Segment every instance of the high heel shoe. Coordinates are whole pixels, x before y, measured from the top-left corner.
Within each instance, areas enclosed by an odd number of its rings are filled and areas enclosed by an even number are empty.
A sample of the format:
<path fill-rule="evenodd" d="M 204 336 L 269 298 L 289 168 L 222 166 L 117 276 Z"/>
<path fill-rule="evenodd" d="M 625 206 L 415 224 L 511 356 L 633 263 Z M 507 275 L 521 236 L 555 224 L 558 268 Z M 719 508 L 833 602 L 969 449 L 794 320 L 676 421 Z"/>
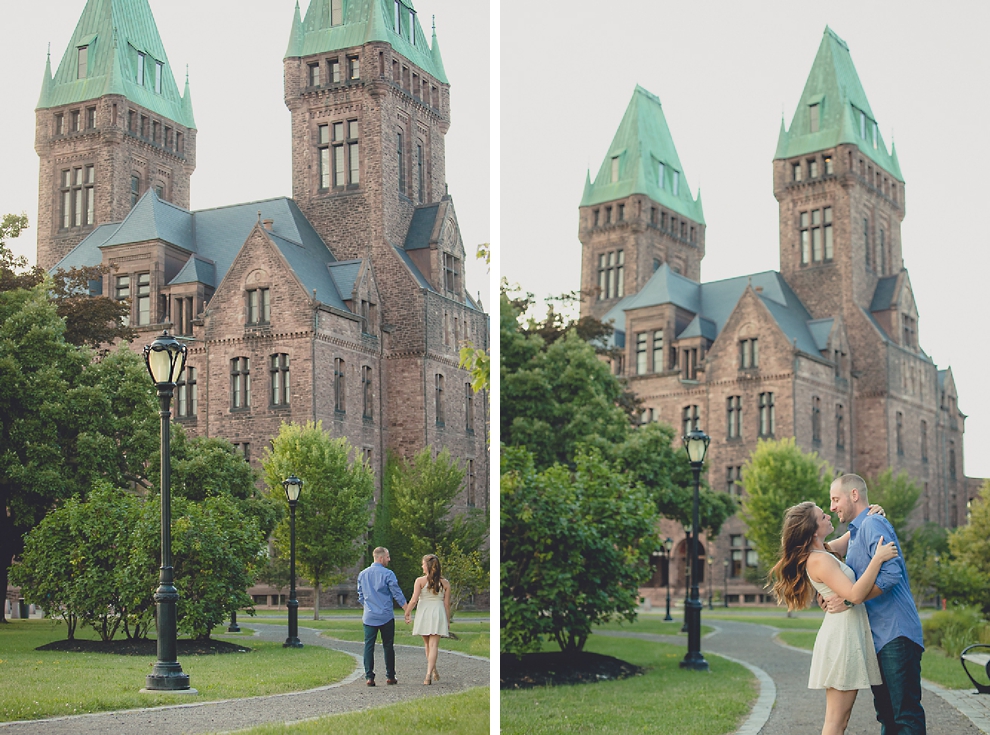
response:
<path fill-rule="evenodd" d="M 433 680 L 439 682 L 440 678 L 438 672 L 434 668 L 433 675 Z"/>
<path fill-rule="evenodd" d="M 423 684 L 424 686 L 428 685 L 431 685 L 432 683 L 431 678 L 430 680 L 429 676 L 424 680 Z"/>

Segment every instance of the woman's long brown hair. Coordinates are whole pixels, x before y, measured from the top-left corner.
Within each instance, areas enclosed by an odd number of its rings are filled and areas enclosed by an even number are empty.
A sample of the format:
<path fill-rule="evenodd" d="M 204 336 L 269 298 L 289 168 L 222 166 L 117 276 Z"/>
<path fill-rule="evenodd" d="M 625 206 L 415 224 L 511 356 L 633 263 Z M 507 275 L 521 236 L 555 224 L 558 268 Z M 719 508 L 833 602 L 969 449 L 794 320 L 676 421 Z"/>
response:
<path fill-rule="evenodd" d="M 785 603 L 789 611 L 807 608 L 815 590 L 807 574 L 807 562 L 811 552 L 820 517 L 818 507 L 810 500 L 788 508 L 785 512 L 781 536 L 781 548 L 780 559 L 771 570 L 768 584 L 777 598 L 778 604 Z M 825 548 L 830 551 L 826 543 Z"/>
<path fill-rule="evenodd" d="M 425 555 L 422 560 L 426 565 L 427 587 L 436 594 L 440 594 L 442 590 L 441 575 L 441 567 L 439 559 L 436 555 L 432 554 Z"/>

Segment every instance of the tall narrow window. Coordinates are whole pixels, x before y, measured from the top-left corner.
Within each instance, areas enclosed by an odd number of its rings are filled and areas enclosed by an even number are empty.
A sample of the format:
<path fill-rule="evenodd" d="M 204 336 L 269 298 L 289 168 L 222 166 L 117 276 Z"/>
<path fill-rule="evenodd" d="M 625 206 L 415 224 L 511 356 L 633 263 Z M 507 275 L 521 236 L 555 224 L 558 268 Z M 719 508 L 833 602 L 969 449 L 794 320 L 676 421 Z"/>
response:
<path fill-rule="evenodd" d="M 130 275 L 121 275 L 116 277 L 115 284 L 115 299 L 119 301 L 130 300 Z M 129 312 L 120 319 L 123 326 L 129 326 L 130 322 Z"/>
<path fill-rule="evenodd" d="M 372 368 L 369 366 L 362 366 L 362 386 L 363 408 L 363 418 L 368 419 L 373 419 L 373 397 Z"/>
<path fill-rule="evenodd" d="M 830 175 L 834 174 L 834 164 L 832 156 L 824 156 L 824 175 Z"/>
<path fill-rule="evenodd" d="M 818 397 L 812 397 L 812 414 L 811 418 L 812 428 L 812 442 L 821 443 L 821 399 Z"/>
<path fill-rule="evenodd" d="M 155 64 L 155 91 L 158 95 L 162 93 L 163 67 L 163 63 L 156 61 Z"/>
<path fill-rule="evenodd" d="M 923 420 L 921 423 L 921 456 L 922 462 L 927 463 L 928 461 L 928 442 L 927 421 Z"/>
<path fill-rule="evenodd" d="M 653 359 L 652 359 L 653 373 L 662 372 L 665 370 L 664 357 L 663 330 L 657 330 L 653 332 Z"/>
<path fill-rule="evenodd" d="M 799 182 L 803 180 L 803 170 L 802 166 L 800 162 L 792 164 L 792 178 L 794 182 Z"/>
<path fill-rule="evenodd" d="M 449 253 L 443 253 L 444 288 L 450 292 L 458 292 L 459 288 L 459 259 Z"/>
<path fill-rule="evenodd" d="M 823 258 L 823 243 L 821 222 L 821 210 L 817 209 L 811 211 L 812 257 L 814 262 L 821 262 Z"/>
<path fill-rule="evenodd" d="M 86 129 L 91 130 L 95 128 L 96 124 L 96 107 L 88 107 L 85 112 L 85 125 Z"/>
<path fill-rule="evenodd" d="M 679 192 L 679 178 L 680 172 L 675 169 L 672 173 L 672 192 L 674 196 L 678 196 Z"/>
<path fill-rule="evenodd" d="M 88 46 L 82 46 L 77 48 L 77 79 L 84 79 L 87 77 L 88 65 Z"/>
<path fill-rule="evenodd" d="M 810 212 L 800 212 L 800 229 L 801 265 L 808 265 L 811 261 L 811 237 L 809 228 L 810 226 Z"/>
<path fill-rule="evenodd" d="M 683 406 L 682 413 L 682 426 L 683 430 L 682 434 L 686 435 L 692 431 L 697 430 L 700 425 L 700 417 L 699 408 L 697 405 Z"/>
<path fill-rule="evenodd" d="M 314 87 L 320 86 L 320 63 L 316 62 L 308 65 L 308 82 L 309 86 Z"/>
<path fill-rule="evenodd" d="M 879 228 L 878 254 L 877 261 L 879 269 L 878 273 L 883 276 L 887 271 L 887 261 L 885 245 L 885 234 L 883 228 Z"/>
<path fill-rule="evenodd" d="M 150 273 L 143 273 L 137 275 L 137 325 L 147 325 L 151 323 L 151 316 L 150 309 L 151 305 L 150 284 Z"/>
<path fill-rule="evenodd" d="M 727 398 L 727 439 L 737 439 L 741 438 L 742 419 L 742 411 L 741 396 L 731 396 Z"/>
<path fill-rule="evenodd" d="M 338 26 L 343 23 L 342 0 L 331 0 L 330 5 L 330 22 L 331 26 Z"/>
<path fill-rule="evenodd" d="M 616 275 L 616 284 L 615 293 L 616 297 L 621 298 L 624 296 L 624 251 L 620 249 L 617 253 L 617 262 L 615 271 Z"/>
<path fill-rule="evenodd" d="M 904 453 L 903 438 L 903 412 L 896 412 L 895 419 L 895 442 L 897 454 L 902 456 Z"/>
<path fill-rule="evenodd" d="M 869 233 L 869 218 L 863 218 L 863 226 L 864 248 L 866 265 L 869 269 L 871 266 L 871 253 Z"/>
<path fill-rule="evenodd" d="M 759 393 L 759 433 L 761 437 L 772 437 L 775 432 L 775 409 L 773 396 L 772 392 Z"/>
<path fill-rule="evenodd" d="M 136 78 L 138 86 L 144 86 L 145 80 L 145 54 L 138 52 L 137 57 L 137 74 Z"/>
<path fill-rule="evenodd" d="M 619 156 L 615 156 L 611 158 L 611 168 L 610 181 L 613 183 L 618 181 L 619 175 Z"/>
<path fill-rule="evenodd" d="M 341 81 L 341 69 L 339 59 L 331 59 L 329 62 L 329 82 L 338 83 Z"/>
<path fill-rule="evenodd" d="M 195 418 L 198 411 L 197 368 L 186 365 L 179 377 L 176 385 L 177 401 L 177 417 L 182 418 Z"/>
<path fill-rule="evenodd" d="M 954 440 L 950 440 L 950 444 L 948 462 L 949 475 L 951 480 L 956 480 L 957 475 L 956 466 L 956 457 Z"/>
<path fill-rule="evenodd" d="M 743 489 L 741 485 L 741 466 L 728 466 L 726 476 L 727 477 L 726 490 L 729 495 L 736 497 L 741 497 Z"/>
<path fill-rule="evenodd" d="M 140 180 L 138 176 L 132 175 L 130 180 L 131 188 L 131 207 L 133 208 L 136 204 L 139 198 Z"/>
<path fill-rule="evenodd" d="M 832 207 L 824 207 L 823 212 L 824 256 L 825 261 L 833 261 L 834 253 L 833 230 L 832 225 Z"/>
<path fill-rule="evenodd" d="M 658 185 L 661 190 L 665 188 L 665 164 L 661 162 L 658 162 L 657 167 L 657 179 Z"/>
<path fill-rule="evenodd" d="M 405 176 L 404 161 L 403 140 L 403 136 L 402 132 L 397 132 L 397 147 L 398 169 L 398 189 L 400 193 L 405 193 Z"/>
<path fill-rule="evenodd" d="M 866 117 L 865 112 L 860 111 L 860 116 L 859 114 L 860 122 L 860 135 L 861 139 L 866 139 Z"/>
<path fill-rule="evenodd" d="M 476 503 L 476 487 L 474 461 L 473 459 L 467 459 L 467 466 L 466 478 L 467 488 L 467 496 L 466 500 L 468 507 L 475 507 Z"/>
<path fill-rule="evenodd" d="M 845 445 L 845 423 L 844 408 L 843 404 L 836 404 L 836 444 L 837 448 L 844 449 Z"/>
<path fill-rule="evenodd" d="M 64 135 L 66 131 L 65 128 L 65 119 L 63 113 L 59 113 L 55 115 L 54 134 L 57 135 Z"/>
<path fill-rule="evenodd" d="M 874 149 L 878 149 L 879 137 L 878 123 L 873 122 L 872 133 L 872 144 Z"/>
<path fill-rule="evenodd" d="M 819 131 L 819 119 L 820 109 L 818 104 L 811 105 L 809 110 L 810 114 L 810 132 L 814 133 Z"/>
<path fill-rule="evenodd" d="M 399 0 L 394 0 L 394 6 L 393 27 L 395 32 L 401 35 L 401 6 Z"/>
<path fill-rule="evenodd" d="M 271 388 L 270 403 L 274 406 L 287 406 L 290 402 L 290 374 L 289 355 L 282 353 L 270 355 L 270 384 Z"/>
<path fill-rule="evenodd" d="M 464 384 L 465 386 L 465 430 L 469 433 L 474 433 L 474 405 L 473 401 L 474 393 L 470 382 Z"/>
<path fill-rule="evenodd" d="M 418 184 L 417 188 L 418 200 L 419 203 L 424 203 L 425 199 L 424 192 L 424 171 L 423 148 L 421 144 L 417 144 L 417 174 Z"/>
<path fill-rule="evenodd" d="M 231 360 L 231 409 L 242 409 L 249 408 L 251 404 L 250 395 L 250 357 L 236 357 Z"/>
<path fill-rule="evenodd" d="M 436 423 L 439 427 L 445 425 L 444 402 L 444 376 L 441 374 L 435 374 L 435 405 Z"/>
<path fill-rule="evenodd" d="M 358 56 L 347 57 L 348 67 L 348 78 L 351 80 L 356 80 L 360 79 L 360 60 Z"/>
<path fill-rule="evenodd" d="M 412 45 L 415 46 L 415 15 L 414 11 L 410 9 L 408 15 L 409 29 L 408 27 L 409 40 Z"/>
<path fill-rule="evenodd" d="M 270 322 L 270 289 L 266 288 L 259 288 L 247 290 L 248 324 L 264 324 Z"/>
<path fill-rule="evenodd" d="M 344 360 L 340 358 L 335 358 L 334 363 L 334 389 L 335 411 L 341 413 L 346 412 L 345 393 L 345 367 Z"/>
<path fill-rule="evenodd" d="M 641 332 L 636 334 L 636 375 L 642 375 L 647 373 L 647 332 Z"/>
<path fill-rule="evenodd" d="M 318 173 L 319 189 L 326 190 L 331 187 L 332 177 L 332 170 L 330 160 L 331 155 L 330 142 L 330 126 L 326 124 L 318 126 L 317 132 L 318 162 Z"/>
<path fill-rule="evenodd" d="M 740 341 L 740 369 L 750 369 L 758 367 L 758 360 L 759 356 L 758 349 L 758 340 L 754 338 Z"/>

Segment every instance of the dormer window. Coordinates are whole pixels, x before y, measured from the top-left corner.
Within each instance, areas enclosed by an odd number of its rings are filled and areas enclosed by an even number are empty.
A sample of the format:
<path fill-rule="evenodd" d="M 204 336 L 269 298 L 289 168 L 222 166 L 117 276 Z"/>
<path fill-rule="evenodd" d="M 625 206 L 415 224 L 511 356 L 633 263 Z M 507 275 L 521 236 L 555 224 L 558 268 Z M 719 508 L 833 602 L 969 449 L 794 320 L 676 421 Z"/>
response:
<path fill-rule="evenodd" d="M 819 131 L 820 115 L 820 104 L 814 104 L 809 106 L 810 120 L 810 132 L 814 133 Z"/>
<path fill-rule="evenodd" d="M 661 190 L 665 188 L 664 180 L 665 164 L 659 161 L 657 165 L 658 171 L 658 185 Z"/>
<path fill-rule="evenodd" d="M 401 35 L 401 5 L 399 0 L 394 0 L 394 30 L 396 33 Z"/>
<path fill-rule="evenodd" d="M 864 111 L 860 111 L 860 137 L 865 140 L 866 138 L 866 116 Z"/>
<path fill-rule="evenodd" d="M 330 26 L 338 26 L 343 24 L 342 0 L 331 0 L 330 7 Z"/>
<path fill-rule="evenodd" d="M 875 121 L 873 124 L 873 141 L 872 139 L 873 148 L 876 149 L 878 148 L 879 134 L 878 125 Z"/>
<path fill-rule="evenodd" d="M 80 46 L 77 50 L 77 79 L 84 79 L 87 77 L 88 61 L 88 46 Z"/>
<path fill-rule="evenodd" d="M 675 170 L 672 173 L 672 192 L 674 196 L 678 196 L 679 190 L 679 172 Z"/>
<path fill-rule="evenodd" d="M 137 57 L 137 84 L 144 87 L 145 79 L 145 54 L 138 52 Z"/>
<path fill-rule="evenodd" d="M 155 61 L 155 92 L 161 95 L 162 91 L 163 66 L 162 62 Z"/>
<path fill-rule="evenodd" d="M 410 9 L 408 18 L 409 22 L 409 40 L 412 45 L 415 46 L 415 15 L 414 11 Z"/>
<path fill-rule="evenodd" d="M 615 156 L 611 158 L 611 177 L 610 181 L 614 183 L 618 181 L 619 173 L 619 156 Z"/>

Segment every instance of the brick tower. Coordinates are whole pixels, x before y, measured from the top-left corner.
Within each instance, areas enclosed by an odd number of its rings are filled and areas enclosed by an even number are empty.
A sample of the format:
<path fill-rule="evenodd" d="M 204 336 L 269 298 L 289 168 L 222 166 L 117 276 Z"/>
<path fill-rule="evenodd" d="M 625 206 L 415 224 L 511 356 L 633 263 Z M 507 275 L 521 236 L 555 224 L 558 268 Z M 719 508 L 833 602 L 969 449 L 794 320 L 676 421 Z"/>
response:
<path fill-rule="evenodd" d="M 189 208 L 190 177 L 195 168 L 196 132 L 187 77 L 184 95 L 180 95 L 147 0 L 88 0 L 54 76 L 48 59 L 36 113 L 36 150 L 40 158 L 38 233 L 38 265 L 50 270 L 100 223 L 121 221 L 144 191 L 152 187 L 161 199 Z"/>
<path fill-rule="evenodd" d="M 700 281 L 700 263 L 704 256 L 705 226 L 700 193 L 696 199 L 692 196 L 658 98 L 641 87 L 637 86 L 594 182 L 588 175 L 579 211 L 579 238 L 582 244 L 582 315 L 604 316 L 624 295 L 638 292 L 662 264 L 668 263 L 673 271 L 696 281 Z"/>

